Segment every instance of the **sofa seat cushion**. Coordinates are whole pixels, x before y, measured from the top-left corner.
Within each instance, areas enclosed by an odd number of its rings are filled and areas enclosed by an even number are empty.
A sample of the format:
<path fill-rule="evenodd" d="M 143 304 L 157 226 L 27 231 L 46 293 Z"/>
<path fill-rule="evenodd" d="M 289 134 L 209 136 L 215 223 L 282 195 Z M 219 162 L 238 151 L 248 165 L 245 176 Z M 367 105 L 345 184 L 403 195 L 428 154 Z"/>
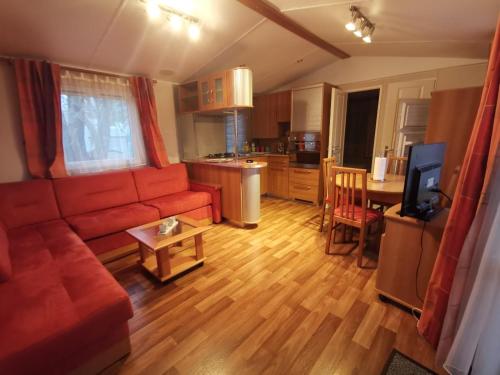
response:
<path fill-rule="evenodd" d="M 8 235 L 11 244 L 12 276 L 8 281 L 0 284 L 0 297 L 7 303 L 0 310 L 0 374 L 20 367 L 29 362 L 34 370 L 38 366 L 44 366 L 36 370 L 42 373 L 57 368 L 73 357 L 82 343 L 95 341 L 95 332 L 106 332 L 112 327 L 120 326 L 133 315 L 128 295 L 96 258 L 84 243 L 69 227 L 63 220 L 56 221 L 9 230 Z"/>
<path fill-rule="evenodd" d="M 124 231 L 116 233 L 86 241 L 86 244 L 98 258 L 101 262 L 106 263 L 111 259 L 112 259 L 118 255 L 125 253 L 130 249 L 136 251 L 138 248 L 138 244 L 137 240 Z M 121 250 L 114 254 L 113 255 L 113 250 Z"/>
<path fill-rule="evenodd" d="M 135 203 L 118 207 L 67 217 L 66 219 L 70 225 L 83 240 L 87 240 L 122 231 L 126 229 L 141 225 L 152 221 L 159 220 L 159 214 L 157 209 L 148 205 L 144 205 L 139 203 Z"/>
<path fill-rule="evenodd" d="M 194 210 L 211 204 L 211 195 L 206 192 L 200 192 L 184 191 L 182 192 L 176 193 L 143 202 L 144 204 L 152 206 L 158 209 L 162 218 L 179 214 Z"/>
<path fill-rule="evenodd" d="M 0 221 L 0 283 L 7 280 L 11 277 L 12 270 L 9 252 L 9 241 L 7 237 L 6 227 Z"/>

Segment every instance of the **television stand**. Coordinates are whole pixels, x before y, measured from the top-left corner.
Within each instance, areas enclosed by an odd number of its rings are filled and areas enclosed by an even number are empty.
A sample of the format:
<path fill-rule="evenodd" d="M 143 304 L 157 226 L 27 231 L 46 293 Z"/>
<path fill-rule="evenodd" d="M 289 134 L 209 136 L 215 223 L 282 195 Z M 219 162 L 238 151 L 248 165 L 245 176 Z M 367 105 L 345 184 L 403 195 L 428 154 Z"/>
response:
<path fill-rule="evenodd" d="M 405 215 L 406 217 L 410 217 L 427 222 L 428 222 L 440 213 L 443 209 L 442 207 L 434 207 L 436 208 L 420 213 L 410 212 Z M 395 213 L 401 217 L 401 211 L 399 210 Z M 399 204 L 398 207 L 400 206 Z"/>
<path fill-rule="evenodd" d="M 449 209 L 435 210 L 431 221 L 427 222 L 410 216 L 401 217 L 398 212 L 401 208 L 399 204 L 388 209 L 384 215 L 386 223 L 385 232 L 382 236 L 378 265 L 376 284 L 376 290 L 378 294 L 408 308 L 418 311 L 421 309 L 440 243 L 442 235 L 447 220 Z M 421 239 L 422 237 L 423 252 L 421 248 Z"/>

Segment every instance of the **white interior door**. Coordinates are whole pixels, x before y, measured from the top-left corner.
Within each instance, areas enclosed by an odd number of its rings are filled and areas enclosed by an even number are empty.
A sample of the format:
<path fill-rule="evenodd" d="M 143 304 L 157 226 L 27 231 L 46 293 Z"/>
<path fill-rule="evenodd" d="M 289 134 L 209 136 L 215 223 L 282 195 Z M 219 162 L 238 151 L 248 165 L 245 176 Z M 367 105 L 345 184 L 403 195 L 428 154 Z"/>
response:
<path fill-rule="evenodd" d="M 338 89 L 334 88 L 332 89 L 330 119 L 328 153 L 328 157 L 335 156 L 338 166 L 343 164 L 343 154 L 345 130 L 347 102 L 347 94 Z"/>
<path fill-rule="evenodd" d="M 379 135 L 378 134 L 375 141 L 378 154 L 379 153 L 383 152 L 386 145 L 390 149 L 394 149 L 396 145 L 397 110 L 399 101 L 402 99 L 430 99 L 432 90 L 434 90 L 436 80 L 433 76 L 432 78 L 421 79 L 412 81 L 398 82 L 389 83 L 387 86 L 387 90 L 383 126 Z"/>

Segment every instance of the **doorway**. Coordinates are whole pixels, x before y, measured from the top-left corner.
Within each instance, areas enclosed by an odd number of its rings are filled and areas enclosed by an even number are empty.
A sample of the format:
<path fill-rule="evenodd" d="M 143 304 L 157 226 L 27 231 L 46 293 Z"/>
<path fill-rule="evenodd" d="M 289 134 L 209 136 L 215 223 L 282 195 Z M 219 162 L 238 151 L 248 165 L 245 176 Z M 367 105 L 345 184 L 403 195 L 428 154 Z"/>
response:
<path fill-rule="evenodd" d="M 371 170 L 375 135 L 380 89 L 374 89 L 371 90 L 348 93 L 347 103 L 343 165 L 349 167 L 366 169 L 370 172 Z"/>

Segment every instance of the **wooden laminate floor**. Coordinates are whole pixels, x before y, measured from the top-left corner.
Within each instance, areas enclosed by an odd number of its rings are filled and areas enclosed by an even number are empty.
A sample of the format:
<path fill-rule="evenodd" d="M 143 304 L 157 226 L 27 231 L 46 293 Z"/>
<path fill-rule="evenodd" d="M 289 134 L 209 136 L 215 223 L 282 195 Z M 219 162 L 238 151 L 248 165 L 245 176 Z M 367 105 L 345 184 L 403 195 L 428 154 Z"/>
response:
<path fill-rule="evenodd" d="M 110 270 L 129 293 L 136 313 L 130 322 L 132 351 L 117 370 L 122 374 L 379 374 L 394 347 L 426 366 L 437 371 L 433 366 L 434 352 L 416 332 L 416 319 L 393 306 L 380 302 L 374 290 L 376 270 L 357 268 L 355 256 L 329 256 L 324 254 L 325 234 L 317 231 L 319 209 L 308 205 L 264 197 L 262 208 L 262 221 L 256 229 L 240 229 L 227 224 L 218 224 L 203 237 L 207 260 L 203 266 L 169 283 L 161 284 L 139 269 L 136 263 L 137 257 L 132 256 L 108 265 Z"/>

